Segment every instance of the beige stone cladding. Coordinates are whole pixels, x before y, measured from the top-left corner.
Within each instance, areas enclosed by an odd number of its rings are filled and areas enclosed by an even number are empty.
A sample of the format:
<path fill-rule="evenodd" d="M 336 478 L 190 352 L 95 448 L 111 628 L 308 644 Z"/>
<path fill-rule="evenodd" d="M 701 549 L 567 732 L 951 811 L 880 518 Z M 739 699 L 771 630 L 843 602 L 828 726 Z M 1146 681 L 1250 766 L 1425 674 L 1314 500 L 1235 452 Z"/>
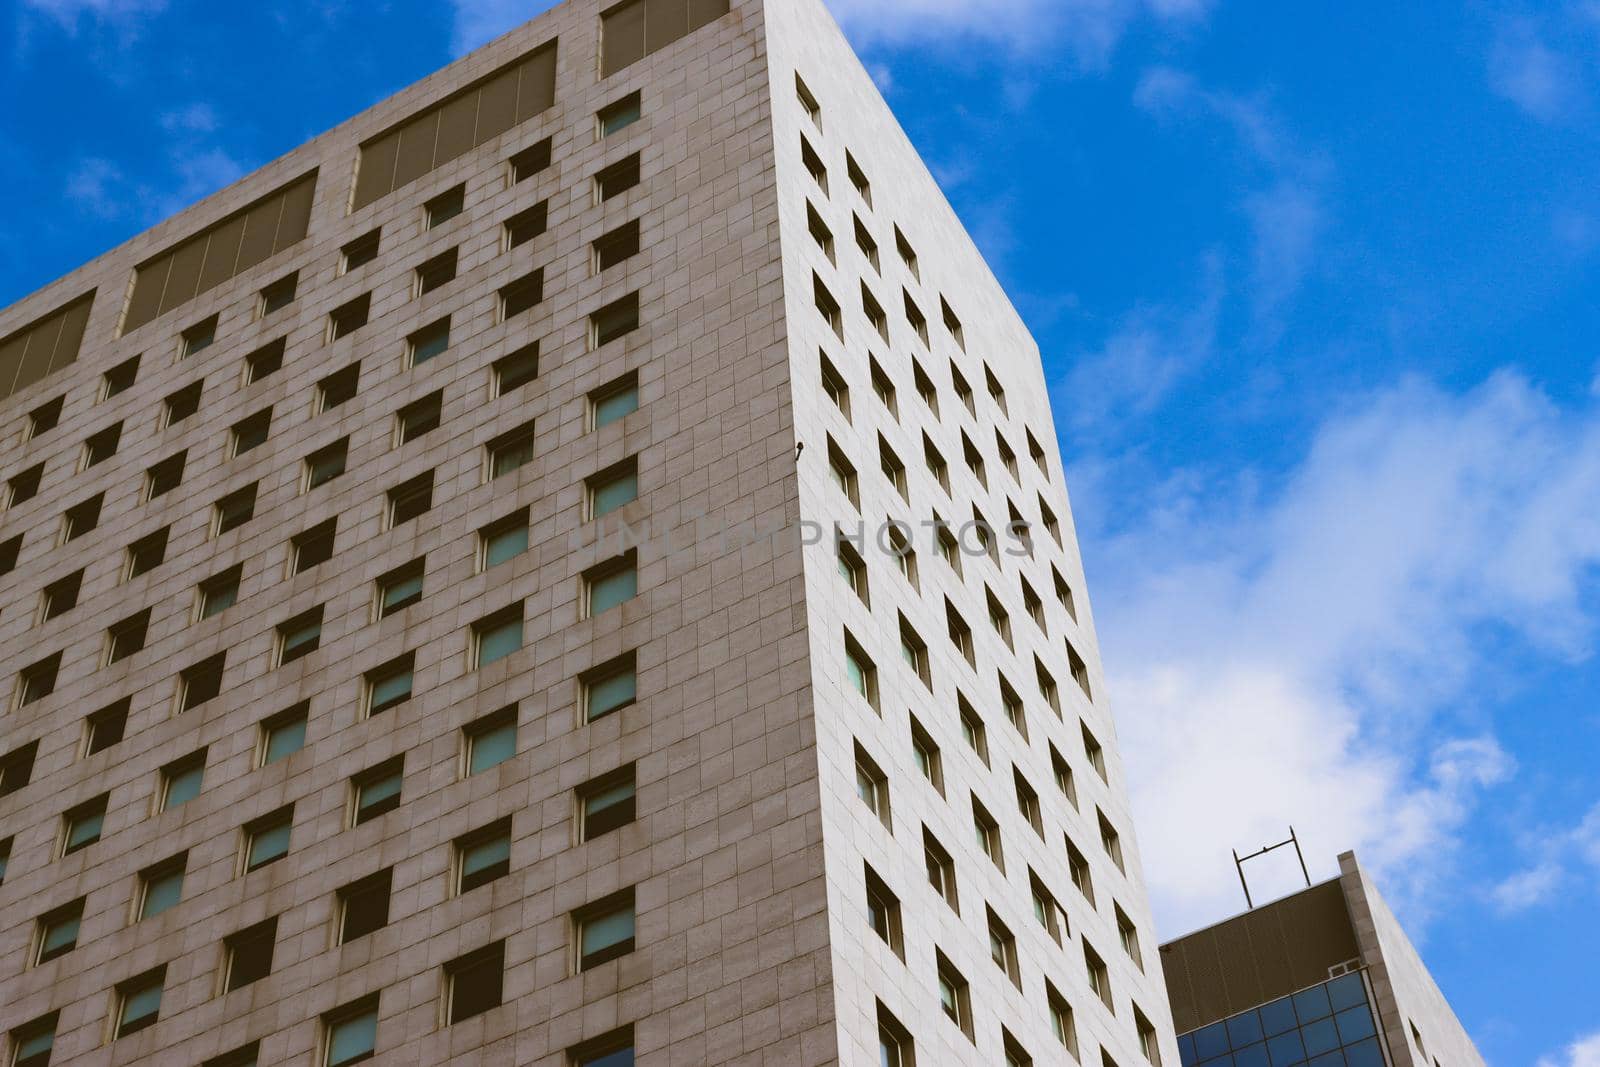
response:
<path fill-rule="evenodd" d="M 801 512 L 823 529 L 866 527 L 864 598 L 840 568 L 831 536 L 806 547 L 805 578 L 839 1040 L 844 1063 L 877 1063 L 879 1004 L 911 1035 L 918 1064 L 1001 1063 L 1023 1052 L 1037 1064 L 1070 1062 L 1052 1023 L 1047 981 L 1071 1007 L 1077 1061 L 1147 1063 L 1135 1012 L 1150 1023 L 1150 1051 L 1175 1064 L 1177 1056 L 1133 829 L 1038 348 L 830 16 L 818 0 L 770 0 L 767 15 L 795 428 L 805 448 L 799 466 Z M 968 524 L 974 512 L 999 529 L 1017 514 L 1032 524 L 1033 555 L 1015 555 L 1003 533 L 996 555 L 964 554 L 957 572 L 930 539 L 929 519 Z M 903 958 L 868 926 L 865 879 L 867 867 L 899 901 Z M 932 888 L 923 860 L 925 831 L 953 858 L 959 914 Z M 914 527 L 915 582 L 875 538 L 889 519 Z M 938 954 L 967 984 L 966 1026 L 942 1013 Z M 876 814 L 858 792 L 857 748 L 887 780 L 888 818 Z M 990 913 L 1016 939 L 1018 986 L 991 957 Z M 846 634 L 874 668 L 877 707 L 859 694 L 847 659 Z M 925 777 L 913 752 L 913 722 L 938 748 L 943 790 Z M 974 801 L 997 822 L 1002 865 L 983 853 L 974 830 Z M 1036 916 L 1031 879 L 1037 878 L 1064 913 L 1053 934 Z M 966 743 L 958 706 L 963 698 L 983 724 L 983 755 Z M 1106 963 L 1109 1008 L 1091 991 L 1085 948 Z M 1086 860 L 1093 903 L 1069 870 L 1068 839 Z M 1036 821 L 1019 805 L 1018 781 L 1038 796 Z M 1012 723 L 1001 686 L 1020 697 L 1022 729 Z M 1120 861 L 1102 846 L 1101 820 L 1119 836 Z M 1086 750 L 1086 734 L 1099 745 L 1103 779 Z M 1056 783 L 1059 762 L 1069 768 L 1071 797 Z M 903 623 L 925 649 L 903 651 Z M 970 635 L 951 638 L 951 610 Z"/>

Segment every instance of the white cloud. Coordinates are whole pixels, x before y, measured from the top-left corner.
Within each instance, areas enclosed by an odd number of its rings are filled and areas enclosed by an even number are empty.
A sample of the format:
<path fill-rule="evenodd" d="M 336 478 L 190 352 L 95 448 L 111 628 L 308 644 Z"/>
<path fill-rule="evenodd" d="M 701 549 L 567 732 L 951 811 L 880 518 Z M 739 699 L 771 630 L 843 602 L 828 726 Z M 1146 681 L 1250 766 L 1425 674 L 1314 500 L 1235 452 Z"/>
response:
<path fill-rule="evenodd" d="M 1525 19 L 1506 23 L 1499 29 L 1489 56 L 1488 69 L 1490 85 L 1497 94 L 1512 102 L 1529 115 L 1542 121 L 1551 121 L 1564 117 L 1580 101 L 1581 89 L 1576 66 L 1567 56 L 1547 45 L 1534 25 Z"/>
<path fill-rule="evenodd" d="M 130 178 L 117 164 L 95 156 L 81 160 L 67 178 L 63 196 L 83 213 L 104 220 L 125 219 L 152 225 L 238 180 L 250 169 L 227 151 L 210 143 L 210 137 L 221 125 L 211 105 L 197 103 L 163 114 L 158 121 L 167 138 L 151 170 L 139 178 Z"/>
<path fill-rule="evenodd" d="M 1575 826 L 1555 829 L 1541 827 L 1530 837 L 1532 858 L 1528 866 L 1510 875 L 1489 890 L 1489 898 L 1498 909 L 1507 914 L 1526 911 L 1556 899 L 1559 890 L 1581 878 L 1600 888 L 1600 802 L 1597 802 Z"/>
<path fill-rule="evenodd" d="M 1413 380 L 1341 406 L 1318 430 L 1305 457 L 1282 477 L 1222 480 L 1192 471 L 1160 488 L 1135 520 L 1108 534 L 1085 533 L 1103 644 L 1149 880 L 1165 935 L 1217 919 L 1241 905 L 1229 849 L 1251 850 L 1297 827 L 1317 875 L 1328 876 L 1336 853 L 1353 847 L 1377 870 L 1388 894 L 1414 916 L 1426 912 L 1448 869 L 1450 853 L 1481 795 L 1512 775 L 1513 763 L 1481 724 L 1462 730 L 1446 714 L 1493 678 L 1493 644 L 1511 630 L 1551 655 L 1576 656 L 1586 651 L 1594 628 L 1579 591 L 1600 555 L 1600 414 L 1562 412 L 1516 374 L 1503 373 L 1461 396 Z"/>
<path fill-rule="evenodd" d="M 1548 860 L 1510 876 L 1503 880 L 1490 890 L 1490 899 L 1501 913 L 1513 913 L 1526 910 L 1551 898 L 1561 886 L 1564 874 L 1562 867 L 1558 862 Z"/>
<path fill-rule="evenodd" d="M 131 206 L 121 171 L 112 162 L 99 158 L 87 158 L 80 161 L 67 179 L 64 192 L 67 199 L 85 213 L 103 219 L 112 219 L 124 216 Z"/>
<path fill-rule="evenodd" d="M 520 26 L 553 7 L 559 0 L 450 0 L 454 10 L 452 50 L 455 55 L 462 55 Z"/>
<path fill-rule="evenodd" d="M 1543 1057 L 1538 1062 L 1537 1067 L 1600 1067 L 1600 1030 L 1570 1043 L 1559 1057 Z"/>

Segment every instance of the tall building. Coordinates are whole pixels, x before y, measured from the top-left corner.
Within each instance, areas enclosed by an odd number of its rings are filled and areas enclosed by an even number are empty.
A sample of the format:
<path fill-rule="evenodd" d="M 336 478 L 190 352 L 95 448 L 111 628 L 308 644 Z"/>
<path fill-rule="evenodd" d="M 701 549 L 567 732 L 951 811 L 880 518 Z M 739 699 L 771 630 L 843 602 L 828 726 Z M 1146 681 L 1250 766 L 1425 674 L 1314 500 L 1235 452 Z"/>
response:
<path fill-rule="evenodd" d="M 1482 1067 L 1484 1061 L 1366 871 L 1351 852 L 1339 856 L 1340 876 L 1166 944 L 1160 950 L 1184 1067 Z"/>
<path fill-rule="evenodd" d="M 571 0 L 0 313 L 4 511 L 0 518 L 0 759 L 0 994 L 9 1062 L 134 1065 L 560 1064 L 1174 1064 L 1177 1058 L 1038 348 L 819 0 Z"/>

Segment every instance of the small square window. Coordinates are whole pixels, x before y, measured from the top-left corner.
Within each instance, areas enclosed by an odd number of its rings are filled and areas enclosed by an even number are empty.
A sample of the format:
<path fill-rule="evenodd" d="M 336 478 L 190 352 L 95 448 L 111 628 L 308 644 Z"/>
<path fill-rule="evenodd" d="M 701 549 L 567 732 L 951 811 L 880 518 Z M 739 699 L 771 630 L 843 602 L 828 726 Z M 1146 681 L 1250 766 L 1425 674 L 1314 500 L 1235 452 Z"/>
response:
<path fill-rule="evenodd" d="M 502 1002 L 504 973 L 504 942 L 501 941 L 445 964 L 445 984 L 447 991 L 446 1025 L 464 1021 L 499 1006 Z"/>
<path fill-rule="evenodd" d="M 420 602 L 423 594 L 424 572 L 424 560 L 419 559 L 389 572 L 377 580 L 377 618 L 382 619 L 398 613 L 408 607 Z"/>
<path fill-rule="evenodd" d="M 330 519 L 293 537 L 290 542 L 291 554 L 291 572 L 297 576 L 331 559 L 334 553 L 336 533 L 336 519 Z"/>
<path fill-rule="evenodd" d="M 0 575 L 9 574 L 16 566 L 22 545 L 22 534 L 0 542 Z"/>
<path fill-rule="evenodd" d="M 424 208 L 427 228 L 434 228 L 459 215 L 464 211 L 465 201 L 465 184 L 454 187 L 425 202 Z"/>
<path fill-rule="evenodd" d="M 160 810 L 164 812 L 178 807 L 199 795 L 203 784 L 206 752 L 202 750 L 164 767 L 161 772 Z"/>
<path fill-rule="evenodd" d="M 415 268 L 414 293 L 419 297 L 440 289 L 457 277 L 458 257 L 458 248 L 452 248 L 425 261 Z"/>
<path fill-rule="evenodd" d="M 807 222 L 808 230 L 813 240 L 831 264 L 836 262 L 833 236 L 831 231 L 813 205 L 808 200 L 807 205 Z"/>
<path fill-rule="evenodd" d="M 192 356 L 214 344 L 219 318 L 216 314 L 182 332 L 181 338 L 182 356 L 186 358 Z"/>
<path fill-rule="evenodd" d="M 918 363 L 913 359 L 913 375 L 915 388 L 922 401 L 937 418 L 939 414 L 939 408 L 936 388 L 932 380 Z"/>
<path fill-rule="evenodd" d="M 256 924 L 224 939 L 225 957 L 225 992 L 232 992 L 252 984 L 269 975 L 272 967 L 278 920 L 274 917 Z"/>
<path fill-rule="evenodd" d="M 548 137 L 509 157 L 512 184 L 528 180 L 549 167 L 552 157 L 552 139 Z"/>
<path fill-rule="evenodd" d="M 407 338 L 407 349 L 409 362 L 412 367 L 419 366 L 441 355 L 449 349 L 451 319 L 447 317 L 421 328 Z"/>
<path fill-rule="evenodd" d="M 348 454 L 349 438 L 345 437 L 309 455 L 305 461 L 305 481 L 306 491 L 311 491 L 331 481 L 345 472 Z"/>
<path fill-rule="evenodd" d="M 309 712 L 309 701 L 304 701 L 262 722 L 259 765 L 267 766 L 289 757 L 304 748 Z"/>
<path fill-rule="evenodd" d="M 127 719 L 131 706 L 131 698 L 126 697 L 86 717 L 85 757 L 92 756 L 119 743 L 125 735 Z"/>
<path fill-rule="evenodd" d="M 200 583 L 200 618 L 208 619 L 215 614 L 222 614 L 238 602 L 238 583 L 245 572 L 244 563 L 236 563 L 220 573 Z"/>
<path fill-rule="evenodd" d="M 249 522 L 253 517 L 258 487 L 257 483 L 253 483 L 219 499 L 215 505 L 215 536 L 221 536 Z"/>
<path fill-rule="evenodd" d="M 505 658 L 523 647 L 523 605 L 518 603 L 474 624 L 472 634 L 473 664 L 475 668 L 483 668 Z"/>
<path fill-rule="evenodd" d="M 535 424 L 530 421 L 490 441 L 486 447 L 487 471 L 488 479 L 492 480 L 511 473 L 527 465 L 533 460 L 535 452 Z"/>
<path fill-rule="evenodd" d="M 1097 818 L 1103 850 L 1120 871 L 1125 871 L 1124 861 L 1118 833 L 1103 813 L 1097 809 Z"/>
<path fill-rule="evenodd" d="M 159 1019 L 165 974 L 165 965 L 116 986 L 118 1001 L 114 1039 L 119 1039 L 154 1025 Z"/>
<path fill-rule="evenodd" d="M 318 412 L 325 412 L 333 409 L 352 399 L 357 393 L 360 364 L 354 363 L 322 379 L 318 384 Z"/>
<path fill-rule="evenodd" d="M 131 580 L 156 568 L 163 562 L 170 528 L 164 527 L 130 544 L 127 550 L 127 578 Z"/>
<path fill-rule="evenodd" d="M 537 306 L 543 299 L 543 272 L 541 268 L 519 278 L 500 289 L 499 294 L 500 321 L 509 320 Z"/>
<path fill-rule="evenodd" d="M 634 892 L 631 887 L 588 906 L 574 914 L 579 946 L 578 971 L 585 971 L 634 951 L 636 928 Z"/>
<path fill-rule="evenodd" d="M 596 349 L 637 329 L 639 324 L 639 294 L 635 292 L 610 303 L 590 315 L 590 347 Z"/>
<path fill-rule="evenodd" d="M 540 348 L 539 343 L 535 341 L 496 361 L 493 365 L 496 396 L 503 396 L 525 384 L 533 381 L 538 377 Z"/>
<path fill-rule="evenodd" d="M 58 1017 L 57 1013 L 53 1012 L 48 1015 L 30 1022 L 11 1031 L 12 1067 L 47 1067 L 50 1063 Z"/>
<path fill-rule="evenodd" d="M 340 889 L 337 894 L 339 905 L 339 945 L 347 944 L 388 925 L 392 882 L 392 868 L 387 868 Z"/>
<path fill-rule="evenodd" d="M 638 592 L 637 566 L 635 554 L 631 551 L 590 569 L 583 575 L 583 602 L 585 618 L 593 618 L 633 598 Z"/>
<path fill-rule="evenodd" d="M 1086 724 L 1080 722 L 1080 729 L 1085 752 L 1091 766 L 1103 781 L 1108 781 L 1106 762 L 1103 747 L 1089 730 Z"/>
<path fill-rule="evenodd" d="M 641 94 L 636 91 L 601 109 L 597 114 L 597 126 L 598 136 L 602 139 L 618 132 L 639 121 L 641 117 Z"/>
<path fill-rule="evenodd" d="M 639 184 L 641 173 L 640 153 L 635 153 L 607 166 L 595 175 L 595 200 L 596 204 L 608 201 Z"/>
<path fill-rule="evenodd" d="M 123 424 L 119 422 L 96 433 L 85 440 L 83 463 L 85 470 L 109 459 L 117 453 Z M 12 507 L 36 493 L 43 466 L 42 464 L 18 478 L 22 478 L 31 473 L 31 488 L 19 498 L 19 490 L 18 479 L 12 480 Z"/>
<path fill-rule="evenodd" d="M 413 690 L 414 668 L 414 653 L 407 653 L 371 671 L 366 675 L 367 709 L 368 716 L 375 716 L 406 702 L 411 698 Z"/>
<path fill-rule="evenodd" d="M 396 414 L 396 440 L 398 446 L 404 446 L 438 428 L 442 417 L 442 391 L 436 391 L 402 407 Z"/>
<path fill-rule="evenodd" d="M 284 308 L 295 300 L 297 293 L 298 273 L 296 272 L 279 279 L 263 288 L 260 293 L 259 316 L 264 317 Z"/>
<path fill-rule="evenodd" d="M 1086 699 L 1092 700 L 1091 686 L 1087 664 L 1072 645 L 1067 641 L 1067 650 L 1070 672 L 1074 681 L 1079 687 Z"/>
<path fill-rule="evenodd" d="M 220 653 L 201 661 L 180 673 L 180 707 L 182 711 L 192 710 L 220 694 L 225 662 L 225 653 Z"/>
<path fill-rule="evenodd" d="M 1136 925 L 1119 905 L 1114 904 L 1114 912 L 1118 927 L 1120 943 L 1125 953 L 1142 973 L 1144 967 Z"/>
<path fill-rule="evenodd" d="M 108 797 L 103 795 L 65 813 L 61 855 L 69 855 L 99 841 L 102 833 Z"/>
<path fill-rule="evenodd" d="M 19 671 L 19 706 L 26 706 L 51 695 L 55 687 L 62 653 L 57 652 Z"/>
<path fill-rule="evenodd" d="M 181 482 L 185 468 L 186 452 L 180 452 L 159 462 L 148 470 L 146 476 L 146 500 L 153 500 L 176 488 Z"/>
<path fill-rule="evenodd" d="M 320 606 L 301 614 L 280 625 L 277 629 L 278 654 L 277 665 L 284 666 L 314 652 L 320 647 L 324 610 Z"/>
<path fill-rule="evenodd" d="M 141 356 L 135 356 L 106 371 L 102 379 L 101 400 L 107 400 L 129 390 L 135 383 L 141 360 Z"/>
<path fill-rule="evenodd" d="M 629 374 L 589 394 L 590 423 L 591 429 L 597 430 L 621 419 L 638 409 L 639 405 L 637 378 L 635 374 Z"/>
<path fill-rule="evenodd" d="M 371 302 L 371 293 L 365 293 L 333 310 L 328 317 L 326 338 L 329 343 L 335 342 L 356 332 L 366 325 L 369 318 Z"/>
<path fill-rule="evenodd" d="M 1067 799 L 1075 810 L 1078 806 L 1074 773 L 1070 765 L 1053 744 L 1049 744 L 1054 779 L 1059 792 Z"/>
<path fill-rule="evenodd" d="M 588 782 L 578 788 L 580 841 L 589 841 L 635 821 L 637 810 L 635 765 L 629 765 Z"/>
<path fill-rule="evenodd" d="M 1054 897 L 1045 887 L 1035 872 L 1030 867 L 1029 872 L 1030 891 L 1036 920 L 1057 944 L 1061 943 L 1065 917 Z"/>
<path fill-rule="evenodd" d="M 586 518 L 590 520 L 601 518 L 624 507 L 638 498 L 637 459 L 630 458 L 590 477 L 586 482 Z"/>
<path fill-rule="evenodd" d="M 293 806 L 288 806 L 247 824 L 244 828 L 245 845 L 244 856 L 244 867 L 246 874 L 286 857 L 289 850 L 293 819 Z"/>
<path fill-rule="evenodd" d="M 82 583 L 83 571 L 79 570 L 46 586 L 42 592 L 41 620 L 46 622 L 58 617 L 73 609 L 77 605 Z"/>
<path fill-rule="evenodd" d="M 593 273 L 598 274 L 629 259 L 640 251 L 640 222 L 636 219 L 606 233 L 592 243 L 592 261 Z"/>
<path fill-rule="evenodd" d="M 107 628 L 108 648 L 106 664 L 113 664 L 134 655 L 145 647 L 152 610 L 148 608 L 116 623 Z"/>
<path fill-rule="evenodd" d="M 348 273 L 376 259 L 379 253 L 381 230 L 374 230 L 344 245 L 341 250 L 342 269 L 340 273 Z"/>
<path fill-rule="evenodd" d="M 164 402 L 164 426 L 171 426 L 181 422 L 197 412 L 202 394 L 203 382 L 197 381 L 167 396 Z"/>
<path fill-rule="evenodd" d="M 286 348 L 286 339 L 281 338 L 245 356 L 246 384 L 253 384 L 263 380 L 280 370 L 283 364 Z"/>
<path fill-rule="evenodd" d="M 403 757 L 395 757 L 351 779 L 353 802 L 351 817 L 352 825 L 360 825 L 398 808 L 401 804 L 403 781 Z"/>
<path fill-rule="evenodd" d="M 468 776 L 488 770 L 509 760 L 516 754 L 517 737 L 516 706 L 511 706 L 479 719 L 467 725 L 463 730 L 465 772 Z"/>
<path fill-rule="evenodd" d="M 548 221 L 548 200 L 540 202 L 513 215 L 506 219 L 503 228 L 503 250 L 510 251 L 532 241 L 546 232 Z"/>
<path fill-rule="evenodd" d="M 341 1067 L 370 1059 L 375 1055 L 378 1023 L 378 998 L 373 996 L 329 1013 L 323 1018 L 324 1040 L 323 1067 Z"/>
<path fill-rule="evenodd" d="M 458 894 L 464 894 L 508 874 L 510 866 L 511 820 L 507 818 L 456 840 Z"/>
<path fill-rule="evenodd" d="M 409 480 L 390 490 L 387 495 L 389 527 L 394 528 L 420 516 L 432 508 L 433 472 L 429 471 L 424 474 Z"/>
<path fill-rule="evenodd" d="M 47 433 L 58 425 L 64 405 L 64 397 L 58 396 L 34 409 L 29 413 L 29 427 L 28 440 L 34 440 Z"/>
<path fill-rule="evenodd" d="M 1013 767 L 1014 777 L 1014 788 L 1019 812 L 1040 837 L 1043 838 L 1042 814 L 1038 794 L 1017 768 Z"/>
<path fill-rule="evenodd" d="M 525 552 L 529 546 L 529 522 L 527 509 L 523 509 L 479 530 L 479 570 L 486 570 Z"/>
<path fill-rule="evenodd" d="M 637 698 L 636 660 L 633 652 L 593 668 L 580 678 L 585 721 L 591 723 L 633 704 Z"/>
<path fill-rule="evenodd" d="M 38 920 L 38 944 L 34 964 L 39 965 L 64 955 L 75 948 L 79 937 L 83 903 L 81 899 L 46 914 Z"/>
<path fill-rule="evenodd" d="M 231 430 L 232 442 L 232 455 L 236 457 L 244 454 L 267 442 L 270 433 L 271 409 L 269 408 L 252 415 L 234 425 Z"/>
<path fill-rule="evenodd" d="M 0 758 L 0 796 L 7 796 L 19 791 L 29 784 L 37 753 L 38 741 L 33 741 L 26 744 Z"/>
<path fill-rule="evenodd" d="M 1002 1027 L 1002 1040 L 1005 1057 L 1005 1067 L 1032 1067 L 1033 1063 L 1032 1058 L 1009 1031 Z"/>

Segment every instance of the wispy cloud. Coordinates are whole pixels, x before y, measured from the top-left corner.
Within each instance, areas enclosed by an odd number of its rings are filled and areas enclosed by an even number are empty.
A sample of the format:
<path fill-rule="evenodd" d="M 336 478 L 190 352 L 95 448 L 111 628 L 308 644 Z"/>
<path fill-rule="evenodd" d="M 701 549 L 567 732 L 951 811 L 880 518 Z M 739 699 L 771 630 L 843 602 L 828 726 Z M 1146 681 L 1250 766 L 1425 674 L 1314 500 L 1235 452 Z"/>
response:
<path fill-rule="evenodd" d="M 1565 888 L 1581 882 L 1591 894 L 1600 889 L 1600 801 L 1596 803 L 1575 826 L 1553 829 L 1542 827 L 1530 848 L 1532 858 L 1529 865 L 1507 877 L 1490 889 L 1490 899 L 1501 913 L 1513 913 L 1527 911 L 1551 901 Z"/>
<path fill-rule="evenodd" d="M 84 157 L 70 172 L 62 192 L 66 201 L 85 214 L 104 221 L 127 220 L 150 225 L 191 205 L 242 177 L 250 168 L 211 140 L 221 124 L 212 106 L 198 102 L 163 114 L 158 121 L 166 139 L 153 172 L 131 177 L 119 165 L 99 157 Z"/>
<path fill-rule="evenodd" d="M 1152 494 L 1134 519 L 1109 532 L 1086 531 L 1102 636 L 1150 884 L 1166 930 L 1214 921 L 1240 904 L 1228 850 L 1276 841 L 1292 823 L 1326 875 L 1329 857 L 1347 847 L 1362 852 L 1401 907 L 1416 915 L 1434 903 L 1462 829 L 1484 793 L 1514 774 L 1514 764 L 1482 721 L 1463 728 L 1449 712 L 1491 677 L 1489 645 L 1511 631 L 1550 658 L 1585 655 L 1596 622 L 1578 589 L 1600 557 L 1600 525 L 1589 502 L 1600 496 L 1600 411 L 1562 411 L 1518 375 L 1504 372 L 1463 395 L 1411 380 L 1345 405 L 1320 427 L 1303 459 L 1282 477 L 1221 479 L 1190 471 Z"/>
<path fill-rule="evenodd" d="M 1547 43 L 1539 26 L 1530 19 L 1515 19 L 1503 23 L 1496 34 L 1488 60 L 1489 81 L 1493 90 L 1532 117 L 1544 121 L 1554 121 L 1568 116 L 1582 99 L 1582 89 L 1578 66 L 1572 58 Z"/>
<path fill-rule="evenodd" d="M 1560 1055 L 1540 1058 L 1536 1067 L 1600 1067 L 1600 1030 L 1587 1036 L 1579 1038 L 1566 1047 Z"/>
<path fill-rule="evenodd" d="M 555 6 L 558 0 L 451 0 L 454 15 L 452 41 L 452 53 L 459 56 L 471 51 L 532 19 Z"/>

